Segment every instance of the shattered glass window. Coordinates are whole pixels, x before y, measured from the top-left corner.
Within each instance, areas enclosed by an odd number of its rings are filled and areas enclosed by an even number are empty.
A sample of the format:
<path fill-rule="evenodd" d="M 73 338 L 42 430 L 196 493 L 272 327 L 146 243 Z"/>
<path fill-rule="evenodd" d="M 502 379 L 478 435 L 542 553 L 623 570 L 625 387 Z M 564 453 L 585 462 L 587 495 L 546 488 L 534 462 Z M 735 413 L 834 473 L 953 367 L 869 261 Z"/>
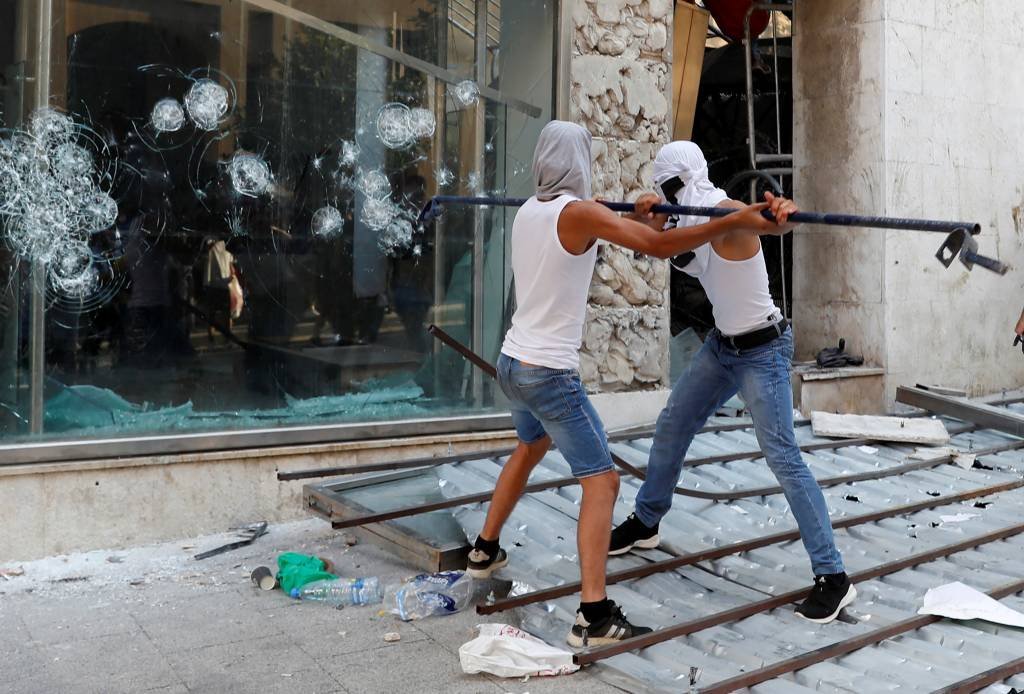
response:
<path fill-rule="evenodd" d="M 452 208 L 436 223 L 421 225 L 417 213 L 435 193 L 521 197 L 530 193 L 529 164 L 537 134 L 552 114 L 556 3 L 549 0 L 222 0 L 68 0 L 52 3 L 50 51 L 44 56 L 32 32 L 44 2 L 0 0 L 0 230 L 5 271 L 0 310 L 0 432 L 10 442 L 41 428 L 43 436 L 63 437 L 428 418 L 494 410 L 495 387 L 425 332 L 434 322 L 493 362 L 509 317 L 510 276 L 506 253 L 511 214 L 504 208 Z M 42 415 L 32 415 L 32 368 L 42 369 Z M 32 291 L 42 295 L 42 320 L 33 312 Z M 49 73 L 48 96 L 31 79 Z M 41 341 L 44 359 L 31 359 Z"/>

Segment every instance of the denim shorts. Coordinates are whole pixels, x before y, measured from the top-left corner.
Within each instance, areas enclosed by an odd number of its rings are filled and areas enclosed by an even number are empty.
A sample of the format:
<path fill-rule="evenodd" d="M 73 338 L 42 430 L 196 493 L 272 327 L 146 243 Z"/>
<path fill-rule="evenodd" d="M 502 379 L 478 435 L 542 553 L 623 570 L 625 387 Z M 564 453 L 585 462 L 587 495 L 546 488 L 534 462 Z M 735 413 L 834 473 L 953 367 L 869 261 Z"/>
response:
<path fill-rule="evenodd" d="M 577 371 L 573 369 L 554 369 L 537 366 L 528 366 L 502 353 L 497 363 L 498 383 L 510 402 L 511 411 L 518 438 L 525 443 L 534 443 L 548 434 L 569 465 L 572 473 L 577 479 L 606 473 L 614 468 L 602 422 L 586 394 Z"/>

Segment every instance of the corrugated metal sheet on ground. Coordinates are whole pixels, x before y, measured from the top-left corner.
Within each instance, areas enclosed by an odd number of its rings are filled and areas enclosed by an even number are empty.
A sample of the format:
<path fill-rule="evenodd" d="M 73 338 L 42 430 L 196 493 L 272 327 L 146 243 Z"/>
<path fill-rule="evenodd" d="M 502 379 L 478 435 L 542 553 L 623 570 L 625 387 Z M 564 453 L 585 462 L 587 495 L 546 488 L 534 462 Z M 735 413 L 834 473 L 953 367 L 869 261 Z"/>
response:
<path fill-rule="evenodd" d="M 799 619 L 789 606 L 714 627 L 640 651 L 616 656 L 595 666 L 601 676 L 630 690 L 690 691 L 691 668 L 697 668 L 696 689 L 914 616 L 927 589 L 956 579 L 983 591 L 1024 576 L 1024 534 L 859 584 L 860 596 L 846 613 L 853 619 L 821 626 Z M 959 623 L 946 620 L 752 688 L 757 693 L 930 691 L 1024 655 L 1024 630 L 977 622 Z M 636 623 L 658 628 L 701 617 L 811 584 L 812 576 L 807 556 L 800 542 L 791 542 L 610 586 L 608 592 Z M 1024 488 L 986 497 L 990 504 L 975 505 L 974 500 L 836 531 L 836 539 L 851 573 L 1018 524 L 1024 519 Z M 528 495 L 520 501 L 501 538 L 511 557 L 502 575 L 537 589 L 578 580 L 576 528 L 581 492 L 578 485 Z M 980 457 L 987 470 L 949 464 L 880 479 L 832 486 L 823 490 L 834 520 L 1019 479 L 1024 471 L 1024 451 L 1018 450 Z M 795 528 L 793 517 L 782 494 L 723 503 L 676 496 L 673 507 L 661 524 L 662 547 L 672 553 L 692 552 Z M 816 477 L 874 471 L 905 463 L 914 446 L 878 444 L 874 453 L 854 446 L 803 454 Z M 708 491 L 734 491 L 777 484 L 763 459 L 704 465 L 685 469 L 681 485 Z M 554 644 L 563 643 L 573 619 L 579 596 L 571 596 L 520 610 L 523 627 Z M 475 460 L 434 469 L 446 497 L 492 489 L 501 468 L 501 460 Z M 697 435 L 687 459 L 758 449 L 752 429 Z M 951 444 L 963 450 L 977 450 L 1018 440 L 991 429 L 955 435 Z M 624 475 L 613 519 L 618 523 L 631 512 L 640 481 Z M 654 550 L 609 558 L 609 572 L 669 557 L 665 551 Z M 568 465 L 555 450 L 540 463 L 532 481 L 568 476 Z M 650 438 L 612 445 L 617 453 L 633 464 L 646 465 Z M 454 511 L 470 538 L 483 524 L 487 505 L 479 504 Z M 801 444 L 820 441 L 805 424 L 796 431 Z M 941 515 L 977 514 L 964 522 L 941 522 Z M 1024 611 L 1024 595 L 1005 599 L 1007 605 Z M 1006 682 L 1024 686 L 1024 676 Z M 992 686 L 990 692 L 1007 691 L 1005 686 Z"/>

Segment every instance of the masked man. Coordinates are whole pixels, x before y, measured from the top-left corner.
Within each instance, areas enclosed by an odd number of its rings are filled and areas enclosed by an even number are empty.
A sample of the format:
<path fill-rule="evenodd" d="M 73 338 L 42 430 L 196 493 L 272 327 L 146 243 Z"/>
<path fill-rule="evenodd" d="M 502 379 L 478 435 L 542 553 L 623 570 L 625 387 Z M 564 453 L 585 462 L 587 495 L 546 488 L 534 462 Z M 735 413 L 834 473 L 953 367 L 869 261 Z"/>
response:
<path fill-rule="evenodd" d="M 738 391 L 751 414 L 756 436 L 769 468 L 778 480 L 795 517 L 815 575 L 815 585 L 806 599 L 795 609 L 800 616 L 820 624 L 832 621 L 857 596 L 834 541 L 829 514 L 822 491 L 803 460 L 794 433 L 790 371 L 793 352 L 792 331 L 770 296 L 768 274 L 757 230 L 741 228 L 699 246 L 684 259 L 683 270 L 700 281 L 711 303 L 716 326 L 676 385 L 658 419 L 645 480 L 637 496 L 634 513 L 612 532 L 610 554 L 622 554 L 634 548 L 655 548 L 659 543 L 659 522 L 670 508 L 689 445 L 709 417 Z M 662 147 L 654 163 L 654 180 L 667 201 L 686 206 L 743 208 L 709 181 L 706 161 L 698 145 L 681 140 Z M 678 228 L 704 223 L 707 218 L 683 217 L 675 221 Z M 797 210 L 786 200 L 789 214 Z"/>

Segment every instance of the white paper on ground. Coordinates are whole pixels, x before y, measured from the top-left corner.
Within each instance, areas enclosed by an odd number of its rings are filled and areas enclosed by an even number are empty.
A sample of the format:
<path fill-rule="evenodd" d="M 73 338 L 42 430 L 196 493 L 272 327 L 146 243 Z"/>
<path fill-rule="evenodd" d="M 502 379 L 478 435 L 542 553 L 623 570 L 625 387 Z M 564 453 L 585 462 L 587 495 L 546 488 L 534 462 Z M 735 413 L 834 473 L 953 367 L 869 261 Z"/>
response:
<path fill-rule="evenodd" d="M 521 630 L 506 624 L 480 624 L 478 628 L 478 636 L 460 647 L 459 651 L 460 661 L 463 671 L 469 675 L 484 672 L 502 677 L 553 676 L 576 672 L 580 666 L 573 664 L 573 653 L 552 646 Z"/>
<path fill-rule="evenodd" d="M 1018 627 L 1024 627 L 1024 614 L 1007 607 L 984 593 L 959 582 L 953 582 L 927 591 L 924 597 L 923 605 L 917 614 L 928 614 L 963 620 L 970 619 L 980 619 L 991 622 Z"/>
<path fill-rule="evenodd" d="M 858 447 L 858 451 L 859 450 L 864 453 L 869 455 L 873 455 L 877 453 L 879 449 L 867 445 Z"/>
<path fill-rule="evenodd" d="M 980 514 L 972 513 L 959 513 L 954 515 L 941 515 L 940 518 L 941 522 L 946 523 L 957 523 L 966 521 L 975 518 L 980 517 Z"/>

